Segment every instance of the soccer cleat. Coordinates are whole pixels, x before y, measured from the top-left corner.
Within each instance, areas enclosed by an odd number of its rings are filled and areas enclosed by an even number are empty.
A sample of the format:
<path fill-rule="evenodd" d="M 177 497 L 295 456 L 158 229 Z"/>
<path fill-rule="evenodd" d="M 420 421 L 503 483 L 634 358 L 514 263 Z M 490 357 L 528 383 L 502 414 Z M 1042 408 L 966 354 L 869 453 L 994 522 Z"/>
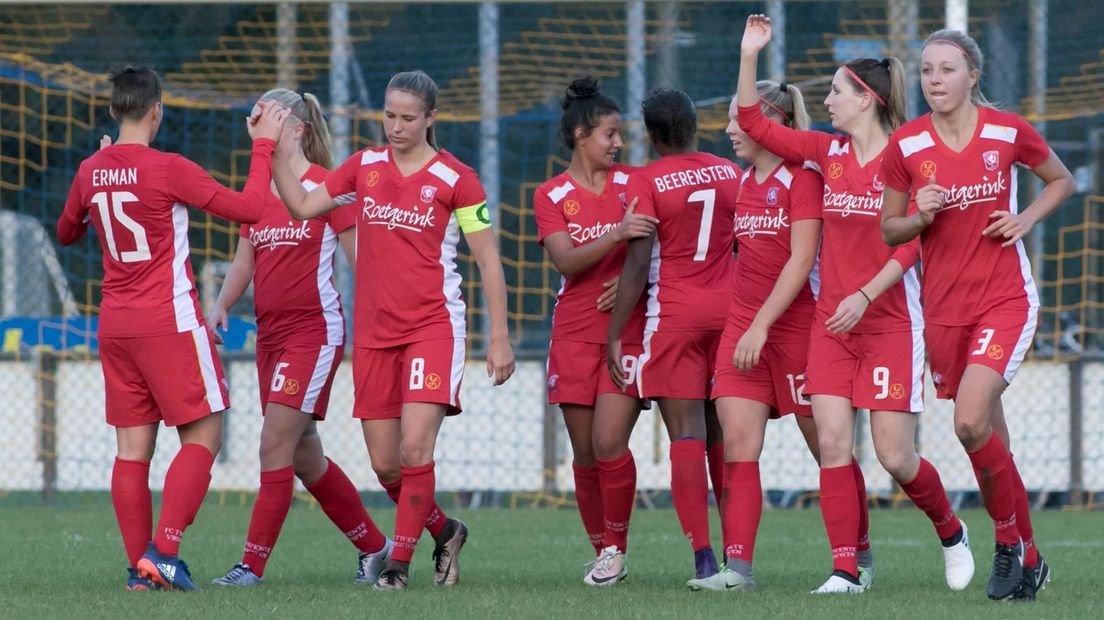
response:
<path fill-rule="evenodd" d="M 1023 579 L 1023 544 L 1007 545 L 997 543 L 993 562 L 993 566 L 987 589 L 987 597 L 993 600 L 1006 600 L 1015 596 L 1021 588 Z"/>
<path fill-rule="evenodd" d="M 222 586 L 247 587 L 260 585 L 263 578 L 255 574 L 248 565 L 239 563 L 234 566 L 226 575 L 212 580 L 212 584 Z"/>
<path fill-rule="evenodd" d="M 128 568 L 128 578 L 126 587 L 127 591 L 141 591 L 158 590 L 162 589 L 158 585 L 154 583 L 148 578 L 140 577 L 136 568 Z"/>
<path fill-rule="evenodd" d="M 687 582 L 688 589 L 695 591 L 707 590 L 718 592 L 753 592 L 755 588 L 755 583 L 752 576 L 747 576 L 726 567 L 713 575 L 702 579 L 692 579 Z"/>
<path fill-rule="evenodd" d="M 958 591 L 964 590 L 970 584 L 975 571 L 975 564 L 968 536 L 968 529 L 965 523 L 960 520 L 962 530 L 961 539 L 955 544 L 949 547 L 944 546 L 943 551 L 945 566 L 945 577 L 947 585 L 951 590 Z"/>
<path fill-rule="evenodd" d="M 452 586 L 459 582 L 459 554 L 468 537 L 468 529 L 464 523 L 456 519 L 449 518 L 449 526 L 453 526 L 453 533 L 445 543 L 436 545 L 433 552 L 434 570 L 434 584 L 438 586 Z"/>
<path fill-rule="evenodd" d="M 1013 600 L 1030 602 L 1035 600 L 1039 590 L 1045 589 L 1046 584 L 1050 579 L 1050 569 L 1044 559 L 1040 556 L 1038 565 L 1033 567 L 1023 566 L 1023 578 L 1021 587 L 1019 592 L 1013 596 Z"/>
<path fill-rule="evenodd" d="M 857 552 L 858 576 L 860 582 L 866 589 L 870 589 L 874 583 L 875 573 L 874 559 L 871 549 Z"/>
<path fill-rule="evenodd" d="M 150 543 L 149 547 L 137 564 L 138 577 L 147 579 L 164 589 L 169 590 L 177 589 L 185 591 L 194 591 L 199 589 L 192 580 L 187 564 L 177 556 L 166 556 L 158 552 L 154 544 Z"/>
<path fill-rule="evenodd" d="M 408 582 L 408 574 L 403 571 L 395 569 L 385 569 L 380 574 L 372 588 L 376 591 L 406 591 Z"/>
<path fill-rule="evenodd" d="M 858 578 L 849 575 L 842 571 L 836 570 L 823 585 L 810 593 L 813 594 L 825 594 L 848 593 L 856 594 L 864 592 L 866 588 Z"/>
<path fill-rule="evenodd" d="M 627 577 L 628 571 L 624 554 L 615 546 L 610 546 L 603 549 L 598 557 L 590 563 L 593 567 L 586 575 L 583 580 L 586 585 L 597 586 L 613 586 Z"/>
<path fill-rule="evenodd" d="M 387 538 L 383 547 L 379 550 L 373 553 L 360 553 L 357 572 L 356 571 L 355 583 L 360 584 L 372 584 L 376 583 L 393 548 L 393 543 L 391 539 Z"/>

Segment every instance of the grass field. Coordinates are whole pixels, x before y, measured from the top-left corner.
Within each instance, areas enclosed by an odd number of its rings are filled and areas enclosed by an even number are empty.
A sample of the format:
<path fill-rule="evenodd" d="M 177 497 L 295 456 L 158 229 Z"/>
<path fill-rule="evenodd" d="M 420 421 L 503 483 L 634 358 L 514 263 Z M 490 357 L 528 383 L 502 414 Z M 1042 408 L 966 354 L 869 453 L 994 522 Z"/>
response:
<path fill-rule="evenodd" d="M 1054 569 L 1054 580 L 1034 605 L 989 602 L 984 595 L 993 537 L 984 512 L 962 513 L 973 529 L 978 571 L 968 591 L 953 593 L 943 585 L 941 550 L 926 519 L 916 510 L 877 510 L 872 513 L 872 534 L 878 575 L 874 589 L 860 596 L 814 597 L 805 593 L 820 584 L 830 572 L 829 553 L 818 510 L 768 510 L 764 516 L 756 557 L 756 594 L 689 593 L 683 586 L 692 569 L 691 555 L 672 510 L 636 511 L 632 525 L 629 580 L 613 589 L 589 589 L 580 583 L 589 550 L 574 510 L 499 510 L 455 511 L 471 527 L 471 538 L 462 556 L 462 584 L 447 592 L 431 587 L 432 569 L 428 537 L 419 545 L 408 592 L 382 594 L 352 583 L 356 560 L 354 551 L 316 507 L 295 504 L 260 588 L 225 590 L 211 586 L 196 594 L 123 592 L 125 575 L 122 546 L 106 495 L 54 507 L 0 505 L 0 617 L 103 618 L 255 618 L 259 617 L 336 618 L 707 618 L 744 617 L 831 618 L 1104 618 L 1104 598 L 1094 562 L 1104 551 L 1104 513 L 1039 512 L 1034 522 L 1040 547 Z M 238 561 L 249 512 L 238 505 L 220 506 L 210 500 L 185 538 L 183 553 L 198 583 L 205 584 Z M 391 532 L 393 511 L 375 510 L 374 515 L 384 532 Z"/>

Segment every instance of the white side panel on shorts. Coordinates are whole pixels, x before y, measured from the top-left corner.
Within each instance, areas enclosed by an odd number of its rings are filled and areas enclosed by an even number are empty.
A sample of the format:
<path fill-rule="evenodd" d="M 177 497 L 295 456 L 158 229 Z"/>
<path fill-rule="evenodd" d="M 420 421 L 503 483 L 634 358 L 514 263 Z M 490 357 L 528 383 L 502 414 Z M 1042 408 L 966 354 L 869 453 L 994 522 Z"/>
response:
<path fill-rule="evenodd" d="M 914 413 L 924 412 L 924 379 L 925 345 L 923 329 L 913 329 L 912 334 L 912 382 L 910 388 L 910 411 Z"/>
<path fill-rule="evenodd" d="M 226 409 L 228 405 L 222 395 L 220 382 L 213 356 L 213 351 L 210 338 L 205 327 L 198 327 L 190 332 L 195 343 L 196 351 L 207 399 L 211 412 L 218 412 Z"/>
<path fill-rule="evenodd" d="M 303 412 L 313 414 L 316 408 L 318 399 L 325 385 L 334 361 L 337 347 L 332 345 L 322 345 L 306 391 L 304 397 L 301 409 Z"/>
<path fill-rule="evenodd" d="M 457 406 L 459 393 L 465 369 L 466 347 L 466 338 L 455 338 L 450 373 L 450 385 L 449 404 L 453 406 Z"/>

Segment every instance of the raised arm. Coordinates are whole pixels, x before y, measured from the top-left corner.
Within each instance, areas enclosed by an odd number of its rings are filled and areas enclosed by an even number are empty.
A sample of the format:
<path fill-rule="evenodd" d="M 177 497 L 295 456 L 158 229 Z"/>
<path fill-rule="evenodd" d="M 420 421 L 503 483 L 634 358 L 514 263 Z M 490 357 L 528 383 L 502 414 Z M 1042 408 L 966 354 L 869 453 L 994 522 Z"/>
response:
<path fill-rule="evenodd" d="M 757 87 L 757 65 L 759 52 L 770 42 L 772 29 L 770 18 L 763 15 L 749 15 L 741 43 L 741 55 L 737 88 L 738 121 L 740 128 L 754 140 L 769 151 L 789 161 L 817 161 L 827 153 L 832 137 L 828 134 L 816 131 L 801 131 L 784 126 L 765 117 L 761 112 Z"/>

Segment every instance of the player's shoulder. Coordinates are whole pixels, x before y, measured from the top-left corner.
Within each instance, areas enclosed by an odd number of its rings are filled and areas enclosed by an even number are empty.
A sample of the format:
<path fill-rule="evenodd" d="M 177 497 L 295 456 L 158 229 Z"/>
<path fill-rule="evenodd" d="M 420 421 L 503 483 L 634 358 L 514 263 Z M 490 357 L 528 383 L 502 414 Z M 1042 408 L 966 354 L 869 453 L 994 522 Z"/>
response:
<path fill-rule="evenodd" d="M 891 133 L 889 143 L 886 147 L 887 151 L 896 150 L 904 157 L 908 157 L 926 150 L 935 147 L 934 129 L 931 123 L 930 112 L 906 123 Z"/>
<path fill-rule="evenodd" d="M 819 185 L 823 183 L 822 177 L 819 173 L 803 164 L 798 162 L 791 162 L 787 161 L 782 164 L 776 172 L 774 176 L 779 177 L 780 173 L 784 173 L 789 176 L 790 180 L 786 185 L 788 189 L 795 183 L 801 184 L 808 183 L 815 183 Z"/>
<path fill-rule="evenodd" d="M 1023 117 L 1013 112 L 1009 112 L 987 107 L 979 107 L 979 122 L 982 126 L 978 137 L 985 140 L 995 140 L 1014 144 L 1019 136 L 1022 129 L 1030 125 Z"/>
<path fill-rule="evenodd" d="M 303 186 L 309 191 L 321 184 L 326 180 L 330 173 L 328 169 L 323 166 L 313 163 L 311 164 L 301 179 Z"/>
<path fill-rule="evenodd" d="M 575 184 L 568 173 L 565 171 L 541 183 L 535 191 L 537 195 L 544 196 L 548 198 L 553 204 L 557 204 L 576 190 Z"/>
<path fill-rule="evenodd" d="M 454 187 L 461 179 L 474 180 L 478 181 L 478 175 L 475 170 L 460 160 L 447 150 L 441 149 L 439 153 L 436 161 L 429 166 L 428 171 L 430 174 L 440 179 L 447 184 Z"/>
<path fill-rule="evenodd" d="M 609 168 L 607 180 L 615 185 L 627 185 L 631 176 L 639 167 L 619 163 L 615 163 Z"/>
<path fill-rule="evenodd" d="M 366 147 L 353 154 L 347 161 L 352 160 L 357 162 L 359 166 L 383 165 L 388 163 L 391 158 L 391 151 L 389 145 L 373 146 Z"/>

